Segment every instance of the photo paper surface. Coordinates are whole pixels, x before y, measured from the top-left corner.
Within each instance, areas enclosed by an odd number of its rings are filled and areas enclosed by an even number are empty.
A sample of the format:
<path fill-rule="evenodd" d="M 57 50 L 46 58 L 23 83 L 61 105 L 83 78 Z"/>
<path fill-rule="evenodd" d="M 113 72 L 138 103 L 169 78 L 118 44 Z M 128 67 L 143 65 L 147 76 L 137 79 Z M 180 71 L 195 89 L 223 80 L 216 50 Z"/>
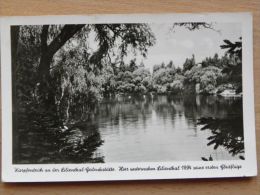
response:
<path fill-rule="evenodd" d="M 252 16 L 248 13 L 203 13 L 201 14 L 142 14 L 120 15 L 62 16 L 1 17 L 1 62 L 2 104 L 2 181 L 7 182 L 87 181 L 192 178 L 233 177 L 255 176 L 257 171 L 256 164 L 253 76 Z"/>

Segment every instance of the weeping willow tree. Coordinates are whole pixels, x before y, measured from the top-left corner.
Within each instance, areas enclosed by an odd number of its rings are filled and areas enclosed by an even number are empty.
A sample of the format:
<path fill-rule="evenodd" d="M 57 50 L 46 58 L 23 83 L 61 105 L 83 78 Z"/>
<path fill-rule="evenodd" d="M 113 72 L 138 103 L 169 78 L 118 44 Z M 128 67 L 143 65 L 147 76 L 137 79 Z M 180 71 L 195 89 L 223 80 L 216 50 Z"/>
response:
<path fill-rule="evenodd" d="M 94 102 L 100 99 L 102 89 L 101 84 L 105 82 L 101 75 L 104 67 L 112 66 L 115 61 L 122 61 L 129 52 L 138 53 L 145 57 L 149 47 L 155 43 L 155 38 L 150 28 L 147 24 L 94 24 L 80 25 L 49 25 L 15 26 L 11 27 L 12 33 L 12 52 L 13 74 L 16 78 L 14 91 L 19 103 L 28 104 L 29 101 L 36 101 L 48 108 L 55 107 L 57 111 L 62 111 L 61 105 L 67 109 L 66 114 L 72 105 L 77 103 L 86 106 L 87 101 L 90 105 Z"/>

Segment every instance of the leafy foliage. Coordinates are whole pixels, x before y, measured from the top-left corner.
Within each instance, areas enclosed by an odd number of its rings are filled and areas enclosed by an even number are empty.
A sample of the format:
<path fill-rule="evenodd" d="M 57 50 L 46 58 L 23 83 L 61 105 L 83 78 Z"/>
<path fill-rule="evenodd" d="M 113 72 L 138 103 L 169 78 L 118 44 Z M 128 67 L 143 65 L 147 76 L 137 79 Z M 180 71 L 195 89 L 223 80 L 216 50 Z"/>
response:
<path fill-rule="evenodd" d="M 228 40 L 224 40 L 224 42 L 225 44 L 220 46 L 222 50 L 223 49 L 228 49 L 227 53 L 231 54 L 229 55 L 234 55 L 240 57 L 238 58 L 242 59 L 242 37 L 241 37 L 238 39 L 240 40 L 233 43 L 232 42 Z"/>
<path fill-rule="evenodd" d="M 212 117 L 204 118 L 200 118 L 198 122 L 199 125 L 204 125 L 201 129 L 201 130 L 205 130 L 207 129 L 211 130 L 211 131 L 213 135 L 209 137 L 208 138 L 209 141 L 207 145 L 214 145 L 214 149 L 216 149 L 220 146 L 222 146 L 226 148 L 232 155 L 236 155 L 242 153 L 244 153 L 244 144 L 243 127 L 243 123 L 242 116 L 238 116 L 234 115 L 235 116 L 227 116 L 229 117 L 223 119 L 217 118 L 210 118 Z"/>
<path fill-rule="evenodd" d="M 172 28 L 175 29 L 173 28 L 180 27 L 184 27 L 191 31 L 197 30 L 203 28 L 211 29 L 212 30 L 216 30 L 213 28 L 213 24 L 212 23 L 198 22 L 185 22 L 183 23 L 174 23 Z"/>
<path fill-rule="evenodd" d="M 193 54 L 191 59 L 187 58 L 183 65 L 183 70 L 184 72 L 189 70 L 193 68 L 196 64 L 195 63 L 195 58 L 194 54 Z"/>
<path fill-rule="evenodd" d="M 232 42 L 228 40 L 224 40 L 224 43 L 226 44 L 219 46 L 223 49 L 228 49 L 227 52 L 231 59 L 229 62 L 230 63 L 226 63 L 223 69 L 223 73 L 225 73 L 229 75 L 229 81 L 235 84 L 237 93 L 240 93 L 242 90 L 242 39 L 241 37 L 238 39 L 240 40 L 233 43 Z"/>

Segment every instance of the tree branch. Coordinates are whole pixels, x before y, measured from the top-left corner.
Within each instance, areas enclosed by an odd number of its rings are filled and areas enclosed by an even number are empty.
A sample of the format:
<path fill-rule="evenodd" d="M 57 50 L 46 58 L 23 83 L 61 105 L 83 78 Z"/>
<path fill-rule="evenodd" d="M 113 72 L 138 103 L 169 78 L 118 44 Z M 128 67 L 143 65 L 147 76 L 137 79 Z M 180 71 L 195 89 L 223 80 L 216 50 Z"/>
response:
<path fill-rule="evenodd" d="M 46 51 L 47 51 L 47 41 L 48 35 L 49 25 L 44 25 L 42 29 L 41 38 L 41 48 L 42 52 L 41 50 L 42 53 Z"/>
<path fill-rule="evenodd" d="M 53 56 L 65 43 L 79 31 L 86 25 L 83 24 L 81 25 L 65 25 L 62 30 L 60 34 L 54 39 L 48 47 L 48 54 L 51 56 Z"/>
<path fill-rule="evenodd" d="M 186 22 L 182 23 L 174 23 L 172 27 L 172 29 L 173 31 L 175 27 L 184 27 L 189 30 L 191 31 L 198 30 L 202 28 L 209 29 L 214 31 L 218 33 L 222 33 L 218 30 L 217 30 L 214 28 L 212 23 L 200 22 Z"/>

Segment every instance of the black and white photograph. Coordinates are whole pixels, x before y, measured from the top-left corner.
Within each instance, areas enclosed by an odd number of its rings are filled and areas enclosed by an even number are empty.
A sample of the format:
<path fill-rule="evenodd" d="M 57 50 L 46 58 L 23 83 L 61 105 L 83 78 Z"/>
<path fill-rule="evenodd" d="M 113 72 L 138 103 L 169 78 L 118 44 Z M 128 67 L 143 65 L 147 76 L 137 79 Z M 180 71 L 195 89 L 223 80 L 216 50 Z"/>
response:
<path fill-rule="evenodd" d="M 242 21 L 207 21 L 204 17 L 204 21 L 170 20 L 150 21 L 100 22 L 59 23 L 53 22 L 48 23 L 10 24 L 9 29 L 10 37 L 11 87 L 10 92 L 12 118 L 11 119 L 11 135 L 12 165 L 43 164 L 88 164 L 166 162 L 187 162 L 196 161 L 204 163 L 223 161 L 242 162 L 247 160 L 245 149 L 245 135 L 248 131 L 244 127 L 244 101 L 245 89 L 243 71 L 247 63 L 244 59 L 244 38 Z"/>

